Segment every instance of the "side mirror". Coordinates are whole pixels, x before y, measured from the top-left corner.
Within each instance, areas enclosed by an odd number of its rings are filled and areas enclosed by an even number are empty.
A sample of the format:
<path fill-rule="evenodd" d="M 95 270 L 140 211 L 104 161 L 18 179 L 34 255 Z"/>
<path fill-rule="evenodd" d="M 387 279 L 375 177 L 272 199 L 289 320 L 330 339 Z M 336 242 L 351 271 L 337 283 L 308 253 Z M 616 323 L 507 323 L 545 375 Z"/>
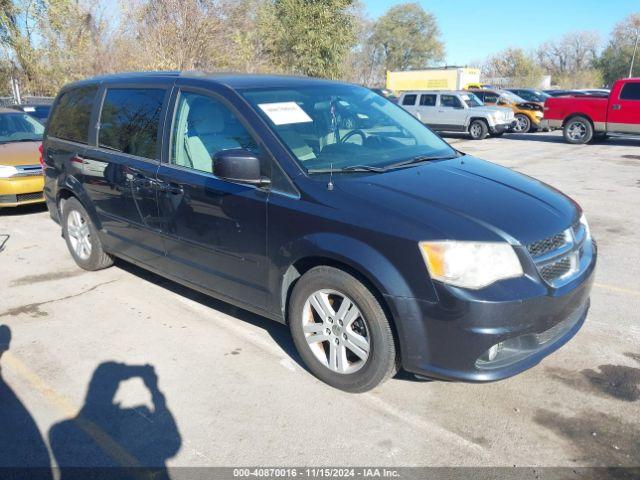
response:
<path fill-rule="evenodd" d="M 269 185 L 270 180 L 261 176 L 261 160 L 253 153 L 244 149 L 230 149 L 217 152 L 214 156 L 213 161 L 213 172 L 216 177 L 234 182 L 242 183 L 259 186 Z"/>

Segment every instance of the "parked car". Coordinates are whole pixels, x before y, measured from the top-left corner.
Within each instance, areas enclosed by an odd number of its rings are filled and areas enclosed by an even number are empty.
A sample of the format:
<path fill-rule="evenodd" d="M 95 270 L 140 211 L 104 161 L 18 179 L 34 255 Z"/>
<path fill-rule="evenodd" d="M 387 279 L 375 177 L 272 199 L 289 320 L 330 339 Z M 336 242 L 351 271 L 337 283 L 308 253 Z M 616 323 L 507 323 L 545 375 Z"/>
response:
<path fill-rule="evenodd" d="M 445 132 L 468 132 L 472 139 L 479 140 L 486 138 L 489 134 L 498 136 L 514 128 L 515 122 L 513 113 L 510 108 L 486 107 L 479 98 L 469 91 L 415 91 L 404 93 L 400 96 L 399 103 L 403 108 L 434 130 Z"/>
<path fill-rule="evenodd" d="M 545 118 L 544 123 L 551 128 L 562 128 L 564 137 L 567 142 L 577 144 L 587 143 L 596 138 L 604 138 L 610 133 L 640 135 L 640 78 L 626 78 L 614 83 L 611 93 L 608 97 L 598 96 L 564 97 L 550 98 L 545 103 Z"/>
<path fill-rule="evenodd" d="M 558 89 L 551 89 L 549 90 L 544 90 L 544 93 L 546 93 L 552 97 L 567 96 L 585 96 L 589 93 L 578 90 Z"/>
<path fill-rule="evenodd" d="M 610 93 L 610 89 L 580 89 L 579 91 L 585 93 L 589 95 L 604 96 L 608 96 Z"/>
<path fill-rule="evenodd" d="M 483 382 L 507 378 L 531 367 L 572 338 L 585 322 L 597 254 L 582 210 L 572 199 L 534 179 L 456 151 L 412 115 L 366 88 L 326 80 L 276 76 L 200 75 L 160 72 L 98 77 L 65 86 L 56 99 L 43 142 L 47 204 L 52 218 L 59 223 L 71 255 L 79 266 L 90 271 L 106 268 L 117 256 L 207 294 L 289 325 L 296 348 L 309 370 L 331 386 L 353 392 L 368 391 L 403 367 L 410 372 L 439 379 Z M 347 131 L 337 128 L 335 103 L 338 98 L 360 111 L 383 116 L 385 125 Z"/>
<path fill-rule="evenodd" d="M 13 105 L 8 108 L 10 108 L 21 111 L 30 115 L 35 118 L 43 124 L 46 124 L 51 108 L 51 104 L 28 104 L 26 105 L 20 104 L 18 105 Z"/>
<path fill-rule="evenodd" d="M 529 102 L 518 96 L 506 90 L 470 90 L 483 101 L 485 105 L 494 106 L 501 106 L 511 108 L 515 116 L 516 124 L 513 129 L 514 132 L 521 133 L 535 132 L 539 129 L 540 121 L 543 116 L 543 107 L 535 102 Z"/>
<path fill-rule="evenodd" d="M 398 98 L 394 93 L 394 92 L 388 89 L 382 88 L 372 88 L 371 90 L 376 93 L 382 96 L 393 103 L 398 103 Z"/>
<path fill-rule="evenodd" d="M 43 192 L 44 182 L 42 174 L 42 166 L 39 161 L 40 155 L 39 148 L 41 144 L 44 127 L 37 120 L 30 116 L 12 109 L 0 108 L 0 208 L 43 202 Z"/>
<path fill-rule="evenodd" d="M 533 102 L 543 106 L 546 99 L 550 97 L 550 95 L 540 90 L 535 89 L 519 88 L 510 88 L 506 90 L 516 95 L 524 100 L 528 102 Z"/>

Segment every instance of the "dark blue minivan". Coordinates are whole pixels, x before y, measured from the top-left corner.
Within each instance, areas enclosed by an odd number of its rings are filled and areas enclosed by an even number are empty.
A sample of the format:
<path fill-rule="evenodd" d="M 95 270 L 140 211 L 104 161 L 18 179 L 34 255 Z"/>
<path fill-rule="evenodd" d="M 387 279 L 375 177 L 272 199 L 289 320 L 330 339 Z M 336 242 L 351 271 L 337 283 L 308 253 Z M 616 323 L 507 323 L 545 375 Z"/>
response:
<path fill-rule="evenodd" d="M 297 349 L 311 372 L 330 385 L 353 393 L 369 390 L 402 368 L 419 375 L 438 379 L 483 382 L 506 378 L 528 369 L 573 337 L 586 319 L 596 260 L 596 247 L 580 207 L 573 200 L 541 182 L 455 150 L 404 110 L 367 88 L 325 80 L 278 76 L 209 75 L 174 72 L 148 72 L 98 77 L 64 86 L 55 101 L 43 142 L 46 202 L 53 219 L 59 222 L 71 254 L 79 266 L 90 271 L 108 267 L 116 256 L 210 295 L 289 325 Z"/>

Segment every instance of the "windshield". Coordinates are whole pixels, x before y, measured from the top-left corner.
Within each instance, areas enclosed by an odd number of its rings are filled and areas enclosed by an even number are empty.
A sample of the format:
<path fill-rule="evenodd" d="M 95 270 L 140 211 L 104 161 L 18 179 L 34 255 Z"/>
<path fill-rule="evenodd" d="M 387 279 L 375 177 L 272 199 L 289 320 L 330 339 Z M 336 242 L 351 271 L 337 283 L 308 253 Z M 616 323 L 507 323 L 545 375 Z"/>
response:
<path fill-rule="evenodd" d="M 528 101 L 537 102 L 543 102 L 551 96 L 541 91 L 533 90 L 528 91 L 520 91 L 520 97 Z"/>
<path fill-rule="evenodd" d="M 22 141 L 36 141 L 41 140 L 44 130 L 44 126 L 34 118 L 28 115 L 20 113 L 8 113 L 4 114 L 0 114 L 0 143 L 4 143 Z"/>
<path fill-rule="evenodd" d="M 475 94 L 471 93 L 465 93 L 460 95 L 460 97 L 465 103 L 468 107 L 477 107 L 484 106 L 484 104 Z"/>
<path fill-rule="evenodd" d="M 500 97 L 507 100 L 508 102 L 513 103 L 522 103 L 526 101 L 521 97 L 511 92 L 505 91 L 500 93 Z"/>
<path fill-rule="evenodd" d="M 314 85 L 296 88 L 256 89 L 245 90 L 241 92 L 244 97 L 269 124 L 303 167 L 309 172 L 354 167 L 384 167 L 418 157 L 455 157 L 457 152 L 407 112 L 379 95 L 365 88 L 348 85 L 336 85 L 318 86 Z"/>

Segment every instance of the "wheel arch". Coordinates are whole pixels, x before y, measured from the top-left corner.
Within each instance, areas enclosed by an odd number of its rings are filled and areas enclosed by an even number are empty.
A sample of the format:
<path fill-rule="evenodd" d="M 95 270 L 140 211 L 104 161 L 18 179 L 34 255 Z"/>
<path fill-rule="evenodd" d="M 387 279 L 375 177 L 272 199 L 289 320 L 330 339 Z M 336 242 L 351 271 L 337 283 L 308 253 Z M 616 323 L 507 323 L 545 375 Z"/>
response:
<path fill-rule="evenodd" d="M 94 205 L 93 204 L 79 181 L 73 177 L 68 176 L 61 181 L 57 189 L 56 200 L 56 204 L 60 220 L 62 221 L 62 215 L 64 204 L 69 198 L 74 197 L 81 203 L 90 216 L 92 221 L 98 230 L 101 230 L 102 226 L 98 215 Z"/>
<path fill-rule="evenodd" d="M 589 121 L 595 133 L 594 123 L 591 117 L 587 114 L 579 112 L 575 112 L 566 116 L 562 124 L 562 128 L 564 128 L 568 122 L 577 117 L 582 117 Z"/>

